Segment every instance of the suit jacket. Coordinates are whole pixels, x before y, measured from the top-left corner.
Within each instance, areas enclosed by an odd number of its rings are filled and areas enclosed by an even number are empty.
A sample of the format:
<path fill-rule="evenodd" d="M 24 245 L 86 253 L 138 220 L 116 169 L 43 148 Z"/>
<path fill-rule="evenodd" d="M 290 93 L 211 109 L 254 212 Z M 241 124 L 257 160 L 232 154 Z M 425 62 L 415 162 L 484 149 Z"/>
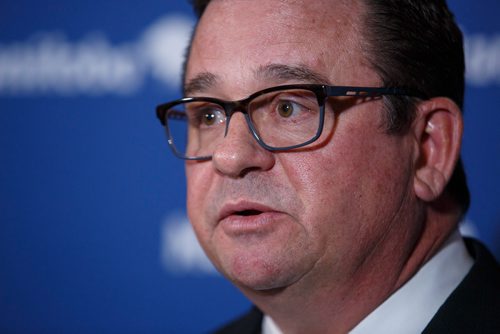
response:
<path fill-rule="evenodd" d="M 459 285 L 452 293 L 434 316 L 423 332 L 425 334 L 437 334 L 444 333 L 448 334 L 459 333 L 488 334 L 500 334 L 500 267 L 491 253 L 480 243 L 472 239 L 465 239 L 467 248 L 475 261 L 470 271 Z M 263 315 L 261 311 L 254 307 L 249 312 L 215 332 L 215 334 L 260 334 Z"/>

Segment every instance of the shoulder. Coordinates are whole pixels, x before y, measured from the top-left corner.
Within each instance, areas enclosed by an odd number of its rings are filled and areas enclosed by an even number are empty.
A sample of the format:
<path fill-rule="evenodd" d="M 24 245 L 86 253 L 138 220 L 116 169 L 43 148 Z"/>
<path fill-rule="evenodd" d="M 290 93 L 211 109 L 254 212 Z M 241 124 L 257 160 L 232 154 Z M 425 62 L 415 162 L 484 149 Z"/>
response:
<path fill-rule="evenodd" d="M 254 306 L 250 311 L 238 318 L 221 328 L 212 333 L 217 334 L 259 334 L 261 331 L 261 325 L 263 317 L 263 313 Z"/>
<path fill-rule="evenodd" d="M 491 253 L 478 241 L 471 239 L 466 239 L 466 245 L 475 262 L 467 275 L 464 279 L 448 298 L 428 325 L 424 332 L 425 334 L 436 333 L 500 333 L 500 318 L 497 316 L 500 309 L 500 267 Z"/>

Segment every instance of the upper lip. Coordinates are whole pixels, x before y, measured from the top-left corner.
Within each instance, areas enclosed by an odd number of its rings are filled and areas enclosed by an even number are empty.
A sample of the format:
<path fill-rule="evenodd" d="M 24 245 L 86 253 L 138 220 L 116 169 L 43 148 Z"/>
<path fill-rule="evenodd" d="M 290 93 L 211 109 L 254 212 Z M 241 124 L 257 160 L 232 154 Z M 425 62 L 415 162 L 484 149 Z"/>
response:
<path fill-rule="evenodd" d="M 220 210 L 218 220 L 220 221 L 232 215 L 238 214 L 242 214 L 245 212 L 257 212 L 261 213 L 266 212 L 276 211 L 276 210 L 266 205 L 256 202 L 244 200 L 245 201 L 239 201 L 237 202 L 224 204 Z"/>

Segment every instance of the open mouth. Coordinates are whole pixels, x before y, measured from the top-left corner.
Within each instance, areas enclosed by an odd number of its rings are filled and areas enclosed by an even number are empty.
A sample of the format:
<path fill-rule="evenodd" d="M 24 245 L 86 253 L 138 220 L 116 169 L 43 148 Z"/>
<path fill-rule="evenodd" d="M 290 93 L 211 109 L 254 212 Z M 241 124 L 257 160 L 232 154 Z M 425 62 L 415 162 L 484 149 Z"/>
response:
<path fill-rule="evenodd" d="M 271 207 L 259 203 L 247 201 L 241 201 L 235 204 L 227 204 L 221 209 L 218 221 L 225 234 L 235 237 L 253 235 L 261 235 L 273 231 L 277 222 L 281 220 L 282 214 Z"/>
<path fill-rule="evenodd" d="M 239 218 L 254 218 L 261 217 L 265 214 L 275 212 L 274 209 L 268 206 L 254 202 L 246 201 L 241 201 L 234 204 L 228 204 L 221 208 L 218 219 L 220 221 L 227 219 L 231 220 Z M 244 220 L 248 223 L 248 219 Z"/>
<path fill-rule="evenodd" d="M 245 210 L 239 211 L 234 213 L 234 215 L 241 216 L 251 216 L 258 215 L 262 213 L 262 211 L 249 209 L 250 210 Z"/>

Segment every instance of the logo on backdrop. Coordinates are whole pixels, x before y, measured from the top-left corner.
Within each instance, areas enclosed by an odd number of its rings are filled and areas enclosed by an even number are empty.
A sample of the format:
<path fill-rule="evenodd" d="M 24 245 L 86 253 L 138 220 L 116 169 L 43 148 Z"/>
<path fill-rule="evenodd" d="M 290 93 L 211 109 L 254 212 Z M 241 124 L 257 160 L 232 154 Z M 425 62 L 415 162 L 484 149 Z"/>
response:
<path fill-rule="evenodd" d="M 500 33 L 490 37 L 483 34 L 476 34 L 472 35 L 465 35 L 464 44 L 464 49 L 466 61 L 466 78 L 468 84 L 476 86 L 500 85 Z"/>
<path fill-rule="evenodd" d="M 171 88 L 179 87 L 183 57 L 193 26 L 193 21 L 183 15 L 162 17 L 146 29 L 139 40 L 115 45 L 110 42 L 103 33 L 93 33 L 78 41 L 68 41 L 62 32 L 38 32 L 26 41 L 7 44 L 0 43 L 0 95 L 21 96 L 54 95 L 101 95 L 105 94 L 130 95 L 137 93 L 142 87 L 146 79 L 150 77 Z"/>
<path fill-rule="evenodd" d="M 172 213 L 165 218 L 161 227 L 161 242 L 160 247 L 161 253 L 160 255 L 162 267 L 169 272 L 182 275 L 190 274 L 215 275 L 218 273 L 206 256 L 198 242 L 191 226 L 185 214 L 181 213 Z"/>
<path fill-rule="evenodd" d="M 38 32 L 27 40 L 6 44 L 0 42 L 0 96 L 48 96 L 101 95 L 105 94 L 120 95 L 133 95 L 139 92 L 148 78 L 172 88 L 179 88 L 182 61 L 193 25 L 192 20 L 183 15 L 171 15 L 161 18 L 145 29 L 139 40 L 120 44 L 112 44 L 103 33 L 93 33 L 78 41 L 70 41 L 66 39 L 63 32 Z M 475 86 L 500 85 L 500 35 L 475 34 L 466 36 L 465 45 L 468 83 Z"/>

